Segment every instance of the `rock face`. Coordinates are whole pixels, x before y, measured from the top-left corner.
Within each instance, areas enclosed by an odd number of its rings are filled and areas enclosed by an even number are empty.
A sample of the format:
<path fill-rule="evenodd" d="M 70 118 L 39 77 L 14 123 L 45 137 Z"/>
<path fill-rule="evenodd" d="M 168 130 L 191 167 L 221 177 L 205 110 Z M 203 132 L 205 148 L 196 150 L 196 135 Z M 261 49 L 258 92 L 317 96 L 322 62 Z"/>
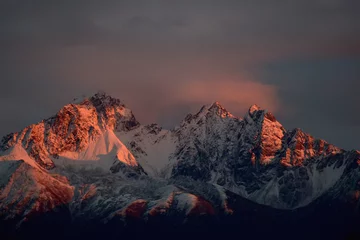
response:
<path fill-rule="evenodd" d="M 316 139 L 299 129 L 287 131 L 271 113 L 255 105 L 250 107 L 244 118 L 235 117 L 217 102 L 203 107 L 195 114 L 188 114 L 178 126 L 171 130 L 162 129 L 158 124 L 141 125 L 129 109 L 118 100 L 103 93 L 98 93 L 91 97 L 79 99 L 65 106 L 54 116 L 3 138 L 0 144 L 0 221 L 14 221 L 19 227 L 36 213 L 54 213 L 59 211 L 76 225 L 97 223 L 124 226 L 131 222 L 145 222 L 151 225 L 160 222 L 183 224 L 199 217 L 220 218 L 237 214 L 238 208 L 234 209 L 228 204 L 235 198 L 269 206 L 273 211 L 317 208 L 318 204 L 334 204 L 339 207 L 346 206 L 346 211 L 359 212 L 360 188 L 360 152 L 342 150 L 320 139 Z"/>

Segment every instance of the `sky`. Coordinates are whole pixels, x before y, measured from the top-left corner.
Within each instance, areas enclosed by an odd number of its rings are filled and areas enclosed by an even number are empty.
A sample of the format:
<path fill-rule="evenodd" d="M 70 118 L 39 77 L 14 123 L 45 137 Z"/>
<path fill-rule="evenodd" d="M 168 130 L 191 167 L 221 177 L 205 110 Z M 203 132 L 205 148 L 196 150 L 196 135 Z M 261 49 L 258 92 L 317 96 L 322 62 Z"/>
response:
<path fill-rule="evenodd" d="M 251 105 L 256 104 L 272 112 L 287 129 L 298 128 L 345 149 L 360 149 L 360 1 L 356 0 L 183 0 L 128 0 L 124 1 L 66 0 L 61 1 L 49 0 L 0 0 L 0 101 L 1 107 L 0 136 L 16 131 L 53 115 L 63 106 L 76 97 L 91 94 L 99 90 L 104 91 L 122 101 L 131 109 L 140 122 L 146 124 L 156 122 L 166 128 L 174 127 L 190 112 L 195 113 L 203 105 L 218 101 L 234 115 L 242 117 Z"/>

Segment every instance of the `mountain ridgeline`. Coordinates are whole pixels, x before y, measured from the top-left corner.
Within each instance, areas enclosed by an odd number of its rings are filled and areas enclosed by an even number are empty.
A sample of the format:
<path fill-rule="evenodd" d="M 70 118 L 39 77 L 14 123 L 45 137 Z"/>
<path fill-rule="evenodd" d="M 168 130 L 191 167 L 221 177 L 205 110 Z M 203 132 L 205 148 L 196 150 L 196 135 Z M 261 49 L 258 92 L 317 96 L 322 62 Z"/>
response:
<path fill-rule="evenodd" d="M 356 232 L 359 223 L 360 173 L 360 152 L 343 150 L 321 139 L 316 139 L 299 129 L 286 130 L 271 113 L 255 105 L 250 107 L 244 118 L 235 117 L 217 102 L 203 107 L 195 114 L 188 114 L 178 126 L 170 130 L 163 129 L 158 124 L 143 125 L 137 121 L 133 113 L 121 101 L 103 93 L 98 93 L 93 96 L 75 100 L 58 111 L 54 116 L 3 137 L 0 143 L 0 229 L 8 237 L 25 237 L 29 234 L 35 234 L 39 223 L 47 226 L 49 231 L 60 224 L 64 227 L 58 238 L 73 236 L 107 237 L 115 239 L 140 228 L 149 233 L 156 229 L 164 231 L 211 233 L 216 231 L 229 233 L 233 232 L 257 238 L 275 233 L 274 228 L 284 228 L 283 232 L 291 232 L 295 227 L 303 226 L 301 233 L 291 238 L 296 239 L 312 236 L 327 236 L 333 239 L 340 239 Z M 256 230 L 255 226 L 262 226 L 264 236 Z M 330 230 L 326 226 L 332 225 L 337 226 Z"/>

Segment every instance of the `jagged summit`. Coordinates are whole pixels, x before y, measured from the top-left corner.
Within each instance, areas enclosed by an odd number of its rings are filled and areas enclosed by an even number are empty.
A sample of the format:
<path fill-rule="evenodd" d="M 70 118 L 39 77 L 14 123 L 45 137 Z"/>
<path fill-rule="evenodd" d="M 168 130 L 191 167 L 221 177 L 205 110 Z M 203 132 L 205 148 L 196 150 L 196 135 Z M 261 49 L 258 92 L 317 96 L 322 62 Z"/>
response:
<path fill-rule="evenodd" d="M 85 105 L 87 104 L 91 104 L 96 107 L 103 106 L 103 107 L 112 106 L 120 106 L 125 107 L 125 104 L 120 101 L 120 99 L 112 97 L 112 96 L 103 91 L 98 91 L 91 95 L 88 95 L 84 94 L 78 97 L 74 98 L 71 104 L 81 104 Z"/>
<path fill-rule="evenodd" d="M 241 120 L 242 118 L 238 116 L 235 116 L 226 109 L 220 102 L 216 101 L 211 104 L 205 105 L 203 105 L 199 111 L 199 112 L 194 115 L 190 114 L 186 117 L 188 118 L 189 116 L 197 118 L 202 117 L 207 117 L 215 115 L 224 118 L 228 117 L 232 118 L 236 118 Z M 254 120 L 263 122 L 263 119 L 267 119 L 273 122 L 277 122 L 276 118 L 275 117 L 272 113 L 267 110 L 262 108 L 259 105 L 255 104 L 251 106 L 250 106 L 245 116 L 245 118 L 251 118 Z"/>
<path fill-rule="evenodd" d="M 102 107 L 111 106 L 120 106 L 125 107 L 125 106 L 120 100 L 109 95 L 104 92 L 100 92 L 102 91 L 96 93 L 91 97 L 89 99 L 93 104 L 95 107 L 104 106 Z"/>
<path fill-rule="evenodd" d="M 245 116 L 245 119 L 249 122 L 255 121 L 256 122 L 258 121 L 263 122 L 264 120 L 268 120 L 275 123 L 276 121 L 279 125 L 280 124 L 276 119 L 274 115 L 270 112 L 265 109 L 263 109 L 257 105 L 255 104 L 248 109 L 248 111 Z"/>
<path fill-rule="evenodd" d="M 211 104 L 206 105 L 202 106 L 198 113 L 194 116 L 199 117 L 210 116 L 214 114 L 223 118 L 230 117 L 235 117 L 221 105 L 220 102 L 216 101 Z"/>
<path fill-rule="evenodd" d="M 235 117 L 217 101 L 210 105 L 209 109 L 207 110 L 217 114 L 218 115 L 224 118 L 227 117 Z"/>
<path fill-rule="evenodd" d="M 254 112 L 261 110 L 263 110 L 257 105 L 255 104 L 251 106 L 248 111 L 250 114 L 254 114 Z"/>
<path fill-rule="evenodd" d="M 220 102 L 217 101 L 213 102 L 210 106 L 210 108 L 215 108 L 224 109 L 224 108 L 221 104 Z"/>

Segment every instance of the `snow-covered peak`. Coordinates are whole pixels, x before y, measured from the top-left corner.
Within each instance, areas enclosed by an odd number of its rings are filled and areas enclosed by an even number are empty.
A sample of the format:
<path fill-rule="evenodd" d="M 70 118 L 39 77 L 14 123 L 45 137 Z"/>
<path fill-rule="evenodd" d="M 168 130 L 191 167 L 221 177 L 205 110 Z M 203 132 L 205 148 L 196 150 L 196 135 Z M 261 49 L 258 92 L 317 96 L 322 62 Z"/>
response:
<path fill-rule="evenodd" d="M 120 99 L 115 98 L 106 93 L 102 91 L 98 91 L 92 95 L 88 95 L 84 94 L 73 99 L 74 100 L 70 102 L 70 104 L 83 105 L 92 105 L 100 110 L 103 108 L 112 107 L 125 107 L 125 106 L 120 100 Z"/>
<path fill-rule="evenodd" d="M 224 109 L 224 107 L 219 103 L 221 102 L 216 101 L 212 103 L 209 108 L 212 109 Z"/>
<path fill-rule="evenodd" d="M 224 113 L 228 115 L 230 114 L 231 115 L 220 103 L 221 102 L 216 101 L 211 104 L 207 105 L 205 105 L 201 108 L 200 112 L 209 112 L 220 113 Z"/>
<path fill-rule="evenodd" d="M 76 98 L 69 104 L 73 107 L 82 108 L 95 109 L 98 121 L 101 128 L 114 130 L 117 131 L 128 131 L 141 125 L 139 123 L 136 119 L 131 110 L 124 105 L 120 100 L 109 95 L 104 92 L 100 91 L 91 96 L 84 95 L 81 97 Z M 67 107 L 68 105 L 64 106 Z"/>
<path fill-rule="evenodd" d="M 190 114 L 188 114 L 183 122 L 183 123 L 186 122 L 188 123 L 195 120 L 196 121 L 203 120 L 209 118 L 215 117 L 226 118 L 234 118 L 234 116 L 223 107 L 220 103 L 216 101 L 214 103 L 202 106 L 198 113 L 194 114 L 196 115 Z"/>
<path fill-rule="evenodd" d="M 54 116 L 44 120 L 39 123 L 31 125 L 19 132 L 10 134 L 4 138 L 0 144 L 0 158 L 4 158 L 8 155 L 23 159 L 29 159 L 29 161 L 48 169 L 55 167 L 54 160 L 60 157 L 72 160 L 89 160 L 104 163 L 108 167 L 117 161 L 121 162 L 127 166 L 132 167 L 137 167 L 137 162 L 120 140 L 115 137 L 114 132 L 129 131 L 140 125 L 135 118 L 130 109 L 126 108 L 119 100 L 100 92 L 89 98 L 75 100 L 74 102 L 66 105 L 57 112 Z M 102 155 L 107 155 L 106 161 L 104 162 Z M 13 155 L 21 150 L 22 154 Z"/>
<path fill-rule="evenodd" d="M 216 101 L 217 102 L 215 102 L 209 107 L 208 111 L 216 114 L 217 115 L 223 117 L 221 118 L 230 117 L 234 117 L 231 113 L 224 108 L 220 103 Z"/>
<path fill-rule="evenodd" d="M 89 99 L 95 107 L 106 107 L 113 106 L 111 107 L 117 106 L 124 107 L 125 105 L 121 103 L 120 99 L 114 98 L 104 92 L 97 92 L 91 97 Z"/>

